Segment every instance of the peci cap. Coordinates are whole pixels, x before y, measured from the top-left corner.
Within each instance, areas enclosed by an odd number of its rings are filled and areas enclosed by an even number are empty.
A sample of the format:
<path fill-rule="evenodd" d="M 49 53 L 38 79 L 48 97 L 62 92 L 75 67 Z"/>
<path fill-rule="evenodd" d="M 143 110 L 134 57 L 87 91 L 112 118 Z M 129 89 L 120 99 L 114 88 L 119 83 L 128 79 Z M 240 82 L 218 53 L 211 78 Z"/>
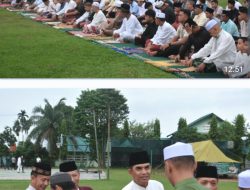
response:
<path fill-rule="evenodd" d="M 156 14 L 156 18 L 165 19 L 165 14 L 161 12 L 157 12 Z"/>
<path fill-rule="evenodd" d="M 214 26 L 218 24 L 219 23 L 215 20 L 213 19 L 209 21 L 208 21 L 206 25 L 205 26 L 206 30 L 208 31 L 214 27 Z"/>
<path fill-rule="evenodd" d="M 73 182 L 71 177 L 68 173 L 62 172 L 58 172 L 54 174 L 50 177 L 50 182 L 51 186 L 59 185 L 60 187 L 60 184 L 64 184 L 67 183 L 73 187 L 75 186 L 74 182 Z"/>
<path fill-rule="evenodd" d="M 147 152 L 145 151 L 141 151 L 139 152 L 134 152 L 130 154 L 129 161 L 129 166 L 131 167 L 138 164 L 150 163 L 149 157 Z"/>
<path fill-rule="evenodd" d="M 35 163 L 32 167 L 32 168 L 31 172 L 35 173 L 39 175 L 41 175 L 50 176 L 51 174 L 51 166 L 49 164 L 42 162 L 38 162 L 40 163 Z"/>
<path fill-rule="evenodd" d="M 195 174 L 195 178 L 207 177 L 208 178 L 214 178 L 218 179 L 218 177 L 217 168 L 214 166 L 207 166 L 203 165 L 205 166 L 198 166 Z"/>
<path fill-rule="evenodd" d="M 59 171 L 62 172 L 66 172 L 73 171 L 78 169 L 76 165 L 75 161 L 67 161 L 69 162 L 64 162 L 59 165 Z"/>
<path fill-rule="evenodd" d="M 192 150 L 192 146 L 193 145 L 180 142 L 178 142 L 174 144 L 166 147 L 163 150 L 164 160 L 167 160 L 175 157 L 186 156 L 194 156 L 193 149 Z"/>

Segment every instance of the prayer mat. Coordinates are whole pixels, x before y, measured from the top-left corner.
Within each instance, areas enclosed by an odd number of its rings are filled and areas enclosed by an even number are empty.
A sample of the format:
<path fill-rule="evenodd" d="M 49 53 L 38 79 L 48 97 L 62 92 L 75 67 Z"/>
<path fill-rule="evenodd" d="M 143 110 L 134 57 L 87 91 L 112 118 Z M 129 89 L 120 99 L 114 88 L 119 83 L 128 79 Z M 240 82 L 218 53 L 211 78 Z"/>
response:
<path fill-rule="evenodd" d="M 48 22 L 52 20 L 49 18 L 44 17 L 40 16 L 41 17 L 37 17 L 33 20 L 40 22 Z"/>
<path fill-rule="evenodd" d="M 95 41 L 102 44 L 118 44 L 116 43 L 120 44 L 122 43 L 116 40 L 114 40 L 111 36 L 111 39 L 107 40 L 102 40 L 104 39 Z"/>
<path fill-rule="evenodd" d="M 0 8 L 5 8 L 13 6 L 10 4 L 0 4 Z"/>
<path fill-rule="evenodd" d="M 179 64 L 168 62 L 170 61 L 147 61 L 149 60 L 145 61 L 145 63 L 147 63 L 157 67 L 165 67 L 176 66 Z"/>
<path fill-rule="evenodd" d="M 11 12 L 22 12 L 26 10 L 22 9 L 18 9 L 10 7 L 7 7 L 6 11 L 7 10 Z"/>
<path fill-rule="evenodd" d="M 52 26 L 54 26 L 61 23 L 62 22 L 57 22 L 59 21 L 55 22 L 45 22 L 45 24 Z"/>
<path fill-rule="evenodd" d="M 65 28 L 69 29 L 72 29 L 73 27 L 73 25 L 68 25 L 64 23 L 60 23 L 54 26 L 53 27 L 57 29 L 67 29 Z"/>
<path fill-rule="evenodd" d="M 196 70 L 196 68 L 194 67 L 189 67 L 183 66 L 183 68 L 178 67 L 180 68 L 176 68 L 170 67 L 171 68 L 166 68 L 165 71 L 170 72 L 195 72 Z"/>

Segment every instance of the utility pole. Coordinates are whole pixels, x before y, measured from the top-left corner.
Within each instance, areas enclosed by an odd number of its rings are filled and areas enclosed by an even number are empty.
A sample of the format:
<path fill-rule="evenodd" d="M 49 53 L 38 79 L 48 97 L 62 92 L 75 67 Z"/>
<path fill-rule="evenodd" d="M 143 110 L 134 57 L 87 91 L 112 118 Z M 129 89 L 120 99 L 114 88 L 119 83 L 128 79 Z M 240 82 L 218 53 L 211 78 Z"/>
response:
<path fill-rule="evenodd" d="M 111 147 L 110 132 L 110 105 L 108 105 L 108 131 L 107 146 L 107 178 L 109 181 L 110 177 L 110 155 Z"/>
<path fill-rule="evenodd" d="M 101 179 L 100 172 L 100 165 L 99 156 L 98 145 L 97 134 L 96 123 L 95 114 L 95 110 L 93 110 L 93 119 L 94 125 L 95 137 L 96 147 L 97 161 L 98 167 L 98 171 L 99 181 Z"/>

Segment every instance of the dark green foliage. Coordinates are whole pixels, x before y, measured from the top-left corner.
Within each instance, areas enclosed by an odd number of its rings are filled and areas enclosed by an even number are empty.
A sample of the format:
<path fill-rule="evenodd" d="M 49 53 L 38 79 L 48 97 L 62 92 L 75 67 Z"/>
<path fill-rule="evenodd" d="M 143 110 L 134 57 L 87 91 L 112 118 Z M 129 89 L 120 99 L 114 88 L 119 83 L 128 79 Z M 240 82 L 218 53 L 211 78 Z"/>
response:
<path fill-rule="evenodd" d="M 89 139 L 92 156 L 92 158 L 96 158 L 95 140 L 94 129 L 94 113 L 95 115 L 96 124 L 97 130 L 97 137 L 99 142 L 100 158 L 102 166 L 104 165 L 105 161 L 105 150 L 107 141 L 108 125 L 108 107 L 110 107 L 110 119 L 111 133 L 111 137 L 120 136 L 120 130 L 118 130 L 118 124 L 121 124 L 127 117 L 129 112 L 128 107 L 126 103 L 127 101 L 125 97 L 118 91 L 114 89 L 99 89 L 95 90 L 89 90 L 83 91 L 77 101 L 77 105 L 75 109 L 75 118 L 77 126 L 76 125 L 75 131 L 77 131 L 79 135 L 84 137 L 89 134 Z"/>
<path fill-rule="evenodd" d="M 156 119 L 154 123 L 154 138 L 156 139 L 160 139 L 161 134 L 160 129 L 160 123 L 159 119 Z"/>
<path fill-rule="evenodd" d="M 209 133 L 208 134 L 210 139 L 213 140 L 219 140 L 217 139 L 218 133 L 218 128 L 216 116 L 213 116 L 211 120 L 210 125 Z"/>
<path fill-rule="evenodd" d="M 184 128 L 187 128 L 187 123 L 186 119 L 181 117 L 178 122 L 178 131 Z"/>
<path fill-rule="evenodd" d="M 127 119 L 126 119 L 123 125 L 123 136 L 124 138 L 128 138 L 130 136 L 129 123 Z"/>

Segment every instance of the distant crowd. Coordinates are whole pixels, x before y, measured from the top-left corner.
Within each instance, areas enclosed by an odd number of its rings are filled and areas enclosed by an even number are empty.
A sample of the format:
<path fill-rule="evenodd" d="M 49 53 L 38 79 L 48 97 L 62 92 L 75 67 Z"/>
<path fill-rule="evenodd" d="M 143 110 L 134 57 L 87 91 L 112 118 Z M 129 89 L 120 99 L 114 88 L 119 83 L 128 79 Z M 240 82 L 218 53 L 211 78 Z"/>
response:
<path fill-rule="evenodd" d="M 234 78 L 243 77 L 250 77 L 250 52 L 248 44 L 249 34 L 248 1 L 245 0 L 241 3 L 236 0 L 228 0 L 226 7 L 221 7 L 218 0 L 93 0 L 12 0 L 11 3 L 14 8 L 21 9 L 39 14 L 43 21 L 59 21 L 68 25 L 73 25 L 74 28 L 82 28 L 83 33 L 113 36 L 118 42 L 132 42 L 141 47 L 149 56 L 163 56 L 175 60 L 182 65 L 195 67 L 197 72 L 223 72 L 226 76 Z"/>

